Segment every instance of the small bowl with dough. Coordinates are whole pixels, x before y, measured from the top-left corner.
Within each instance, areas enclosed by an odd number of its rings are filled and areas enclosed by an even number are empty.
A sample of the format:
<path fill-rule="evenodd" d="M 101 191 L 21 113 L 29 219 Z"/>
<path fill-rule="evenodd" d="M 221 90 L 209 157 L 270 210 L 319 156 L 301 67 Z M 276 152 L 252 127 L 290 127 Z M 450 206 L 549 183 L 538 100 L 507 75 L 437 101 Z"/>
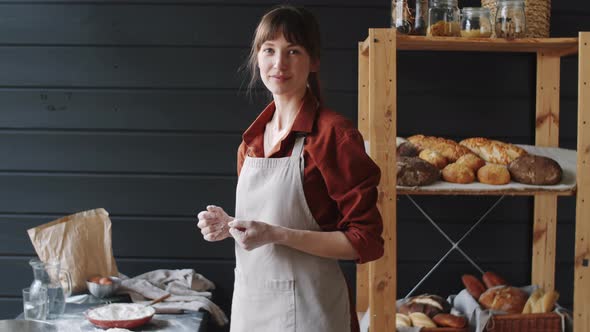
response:
<path fill-rule="evenodd" d="M 113 303 L 86 310 L 85 315 L 86 319 L 96 326 L 103 328 L 124 328 L 129 329 L 141 326 L 148 323 L 151 320 L 155 313 L 155 309 L 153 307 L 135 303 Z"/>

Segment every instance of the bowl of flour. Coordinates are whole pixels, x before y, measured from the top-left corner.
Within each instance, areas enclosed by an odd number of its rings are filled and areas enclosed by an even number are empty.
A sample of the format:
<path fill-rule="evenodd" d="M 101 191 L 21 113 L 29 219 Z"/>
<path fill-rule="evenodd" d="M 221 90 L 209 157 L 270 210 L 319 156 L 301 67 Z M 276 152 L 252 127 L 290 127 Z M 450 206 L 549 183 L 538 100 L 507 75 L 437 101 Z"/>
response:
<path fill-rule="evenodd" d="M 148 323 L 152 318 L 155 313 L 155 308 L 141 304 L 129 303 L 113 303 L 91 309 L 89 309 L 85 314 L 86 318 L 93 324 L 102 328 L 134 328 Z"/>

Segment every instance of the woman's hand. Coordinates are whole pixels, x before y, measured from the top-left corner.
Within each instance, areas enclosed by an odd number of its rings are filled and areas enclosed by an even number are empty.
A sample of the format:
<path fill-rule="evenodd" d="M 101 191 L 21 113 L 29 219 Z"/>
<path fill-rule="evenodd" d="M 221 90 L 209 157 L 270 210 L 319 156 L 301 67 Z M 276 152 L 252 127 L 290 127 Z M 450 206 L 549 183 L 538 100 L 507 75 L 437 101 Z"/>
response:
<path fill-rule="evenodd" d="M 255 221 L 234 220 L 229 223 L 229 231 L 238 245 L 244 249 L 250 251 L 264 245 L 277 242 L 281 233 L 282 227 L 271 225 L 263 222 Z"/>
<path fill-rule="evenodd" d="M 205 240 L 208 241 L 219 241 L 230 237 L 229 228 L 228 223 L 234 220 L 234 218 L 230 216 L 220 207 L 209 205 L 206 211 L 202 211 L 198 213 L 198 222 L 197 226 L 200 228 Z"/>

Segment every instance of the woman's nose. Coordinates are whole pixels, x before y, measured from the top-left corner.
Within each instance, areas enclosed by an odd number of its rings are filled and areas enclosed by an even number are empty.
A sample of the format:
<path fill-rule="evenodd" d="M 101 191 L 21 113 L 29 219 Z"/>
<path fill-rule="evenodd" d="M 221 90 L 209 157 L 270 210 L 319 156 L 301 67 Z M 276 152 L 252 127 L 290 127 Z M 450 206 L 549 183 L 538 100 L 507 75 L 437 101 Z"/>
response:
<path fill-rule="evenodd" d="M 285 56 L 281 54 L 279 54 L 275 56 L 274 67 L 278 69 L 284 68 L 286 66 L 287 60 Z"/>

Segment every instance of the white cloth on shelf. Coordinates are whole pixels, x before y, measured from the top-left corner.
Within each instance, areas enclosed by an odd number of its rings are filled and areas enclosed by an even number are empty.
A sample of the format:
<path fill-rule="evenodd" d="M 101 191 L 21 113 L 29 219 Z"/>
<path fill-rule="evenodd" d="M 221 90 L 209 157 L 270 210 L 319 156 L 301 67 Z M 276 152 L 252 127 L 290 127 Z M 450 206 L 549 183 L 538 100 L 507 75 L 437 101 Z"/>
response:
<path fill-rule="evenodd" d="M 224 312 L 214 303 L 210 299 L 212 295 L 210 290 L 215 289 L 215 285 L 205 277 L 191 269 L 172 270 L 164 269 L 160 269 L 145 273 L 132 278 L 127 278 L 123 276 L 118 293 L 125 293 L 129 294 L 133 302 L 147 304 L 152 300 L 163 296 L 169 293 L 171 296 L 162 302 L 153 305 L 157 313 L 171 313 L 184 310 L 195 311 L 203 309 L 209 312 L 217 324 L 221 326 L 228 323 L 228 319 Z"/>

